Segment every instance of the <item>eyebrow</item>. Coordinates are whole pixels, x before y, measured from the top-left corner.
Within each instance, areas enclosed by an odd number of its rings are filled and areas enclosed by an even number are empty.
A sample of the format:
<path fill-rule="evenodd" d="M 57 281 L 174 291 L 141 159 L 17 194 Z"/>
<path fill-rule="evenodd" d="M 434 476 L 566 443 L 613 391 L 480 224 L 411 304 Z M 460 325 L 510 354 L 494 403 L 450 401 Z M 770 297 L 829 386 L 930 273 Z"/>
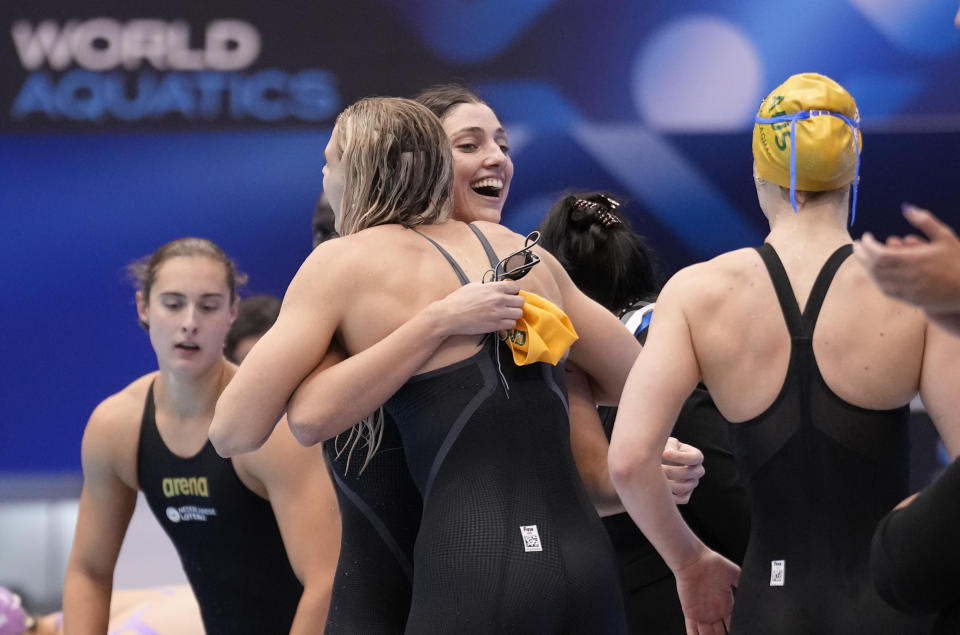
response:
<path fill-rule="evenodd" d="M 167 292 L 161 292 L 160 295 L 167 297 L 181 298 L 185 299 L 187 296 L 186 294 L 178 292 L 169 291 Z M 217 293 L 212 292 L 200 294 L 201 299 L 221 298 L 226 295 L 222 293 Z"/>
<path fill-rule="evenodd" d="M 482 134 L 486 132 L 482 127 L 476 126 L 471 126 L 462 128 L 453 132 L 451 136 L 454 136 L 465 133 L 470 133 L 475 134 L 480 133 Z M 495 130 L 493 135 L 494 137 L 503 136 L 507 136 L 507 131 L 502 127 L 500 127 Z"/>

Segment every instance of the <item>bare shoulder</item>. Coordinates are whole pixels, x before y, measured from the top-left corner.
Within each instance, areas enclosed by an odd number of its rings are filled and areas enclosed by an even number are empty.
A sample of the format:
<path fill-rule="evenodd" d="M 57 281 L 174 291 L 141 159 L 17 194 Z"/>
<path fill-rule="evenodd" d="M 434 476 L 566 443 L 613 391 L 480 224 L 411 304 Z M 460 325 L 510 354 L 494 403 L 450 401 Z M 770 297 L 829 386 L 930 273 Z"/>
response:
<path fill-rule="evenodd" d="M 496 248 L 501 245 L 516 251 L 522 247 L 525 236 L 517 233 L 503 225 L 486 221 L 477 220 L 472 223 L 491 243 L 498 252 L 502 250 Z"/>
<path fill-rule="evenodd" d="M 690 265 L 680 270 L 670 278 L 664 287 L 657 303 L 677 301 L 693 307 L 705 304 L 710 305 L 727 298 L 741 290 L 755 285 L 757 278 L 763 271 L 763 264 L 754 249 L 741 249 L 722 254 L 706 261 Z"/>
<path fill-rule="evenodd" d="M 143 411 L 148 391 L 158 373 L 155 371 L 139 378 L 118 392 L 104 399 L 94 410 L 89 419 L 84 433 L 82 445 L 82 460 L 85 474 L 94 471 L 109 469 L 114 472 L 131 487 L 136 488 L 136 454 Z"/>
<path fill-rule="evenodd" d="M 325 241 L 316 247 L 305 260 L 296 277 L 323 275 L 327 281 L 347 280 L 359 271 L 369 271 L 390 261 L 381 256 L 402 247 L 406 243 L 402 235 L 408 231 L 399 225 L 389 224 L 365 229 L 357 233 Z"/>
<path fill-rule="evenodd" d="M 116 393 L 108 397 L 98 404 L 91 415 L 87 425 L 87 433 L 93 432 L 97 434 L 122 434 L 127 427 L 138 429 L 146 398 L 151 385 L 159 372 L 155 371 L 139 378 Z"/>

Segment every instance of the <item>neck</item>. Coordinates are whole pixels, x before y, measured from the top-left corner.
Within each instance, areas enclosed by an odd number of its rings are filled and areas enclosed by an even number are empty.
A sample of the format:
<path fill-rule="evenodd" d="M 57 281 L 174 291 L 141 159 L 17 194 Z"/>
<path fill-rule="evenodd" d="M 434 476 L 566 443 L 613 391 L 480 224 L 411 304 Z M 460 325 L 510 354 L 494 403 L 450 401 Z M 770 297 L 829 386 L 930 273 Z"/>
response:
<path fill-rule="evenodd" d="M 847 226 L 848 211 L 845 204 L 847 199 L 843 197 L 841 202 L 832 197 L 808 202 L 799 208 L 799 212 L 795 212 L 790 204 L 780 205 L 767 215 L 771 230 L 766 240 L 775 246 L 779 243 L 802 244 L 809 246 L 820 244 L 827 246 L 837 246 L 852 241 Z"/>
<path fill-rule="evenodd" d="M 212 420 L 215 404 L 230 377 L 230 364 L 222 359 L 198 376 L 187 376 L 168 370 L 161 369 L 155 388 L 155 399 L 158 407 L 172 415 L 182 419 L 204 417 Z"/>

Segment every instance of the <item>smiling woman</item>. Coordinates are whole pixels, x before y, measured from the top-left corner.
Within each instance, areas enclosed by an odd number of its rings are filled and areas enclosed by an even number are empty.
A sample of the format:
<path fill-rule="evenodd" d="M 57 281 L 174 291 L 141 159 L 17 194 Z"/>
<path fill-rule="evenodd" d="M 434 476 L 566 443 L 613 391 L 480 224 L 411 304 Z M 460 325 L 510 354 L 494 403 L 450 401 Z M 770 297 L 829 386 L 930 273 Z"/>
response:
<path fill-rule="evenodd" d="M 429 88 L 418 95 L 415 100 L 426 106 L 441 119 L 443 128 L 452 147 L 454 166 L 454 206 L 452 217 L 468 223 L 478 220 L 499 223 L 514 173 L 514 166 L 509 154 L 508 135 L 493 110 L 473 92 L 457 84 L 447 84 Z"/>
<path fill-rule="evenodd" d="M 616 400 L 639 345 L 611 314 L 579 292 L 554 258 L 536 246 L 530 251 L 542 261 L 519 280 L 475 284 L 506 255 L 524 247 L 524 238 L 495 223 L 449 220 L 446 200 L 452 185 L 451 151 L 442 123 L 425 107 L 405 99 L 384 98 L 359 101 L 339 115 L 327 153 L 327 184 L 343 182 L 343 198 L 330 197 L 345 235 L 321 244 L 310 254 L 289 286 L 277 322 L 252 351 L 218 401 L 210 436 L 225 455 L 246 449 L 275 426 L 284 409 L 304 440 L 318 442 L 348 430 L 382 404 L 396 426 L 423 508 L 412 556 L 412 592 L 405 632 L 450 632 L 625 633 L 623 607 L 612 549 L 577 472 L 571 451 L 562 368 L 536 358 L 519 365 L 494 332 L 514 328 L 524 315 L 521 291 L 538 298 L 553 314 L 582 325 L 581 337 L 569 347 L 569 358 L 594 379 L 601 400 Z M 482 187 L 510 181 L 503 148 L 497 148 L 471 178 Z M 455 320 L 471 322 L 454 326 L 439 306 L 455 295 L 473 298 Z M 328 368 L 321 365 L 332 344 L 342 345 L 348 358 Z M 375 449 L 380 425 L 373 424 L 367 438 Z M 437 198 L 424 197 L 424 183 L 433 185 Z M 379 546 L 377 533 L 367 533 L 368 544 Z M 482 148 L 496 134 L 475 139 Z M 424 177 L 443 173 L 446 183 Z"/>

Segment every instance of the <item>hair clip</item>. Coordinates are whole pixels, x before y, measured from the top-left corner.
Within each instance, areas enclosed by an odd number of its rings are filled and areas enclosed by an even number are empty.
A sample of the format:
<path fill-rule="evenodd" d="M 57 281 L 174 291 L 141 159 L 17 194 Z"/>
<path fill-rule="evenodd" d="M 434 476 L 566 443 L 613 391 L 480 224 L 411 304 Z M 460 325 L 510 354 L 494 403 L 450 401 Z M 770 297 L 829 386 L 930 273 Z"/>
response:
<path fill-rule="evenodd" d="M 591 201 L 586 199 L 578 198 L 574 201 L 574 206 L 588 213 L 595 214 L 601 224 L 605 227 L 610 227 L 621 224 L 619 217 L 612 212 L 619 207 L 620 203 L 614 199 L 600 193 L 597 197 L 603 199 L 603 202 Z"/>

